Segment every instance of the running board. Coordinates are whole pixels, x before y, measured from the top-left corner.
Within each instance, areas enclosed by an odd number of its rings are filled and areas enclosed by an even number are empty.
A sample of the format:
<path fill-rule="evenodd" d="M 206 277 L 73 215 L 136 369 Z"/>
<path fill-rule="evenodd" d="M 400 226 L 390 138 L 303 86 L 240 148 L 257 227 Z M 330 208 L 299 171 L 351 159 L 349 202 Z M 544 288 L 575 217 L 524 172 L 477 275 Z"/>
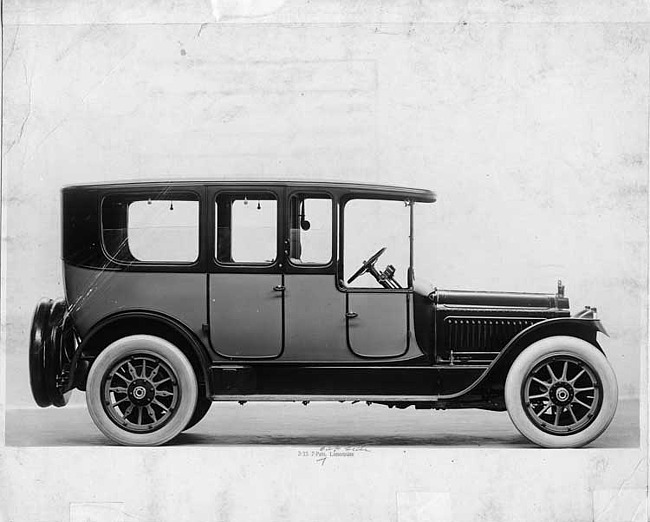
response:
<path fill-rule="evenodd" d="M 266 364 L 251 366 L 214 366 L 210 368 L 209 393 L 214 400 L 301 401 L 307 400 L 322 401 L 422 402 L 438 401 L 462 391 L 476 382 L 486 370 L 482 367 L 448 366 L 444 368 L 428 366 L 356 366 L 313 366 Z"/>
<path fill-rule="evenodd" d="M 402 396 L 388 395 L 284 395 L 273 395 L 252 394 L 248 395 L 214 395 L 210 397 L 214 401 L 257 401 L 268 402 L 272 401 L 285 402 L 303 402 L 320 401 L 343 402 L 358 402 L 362 401 L 375 402 L 430 402 L 439 400 L 439 396 L 406 395 Z"/>

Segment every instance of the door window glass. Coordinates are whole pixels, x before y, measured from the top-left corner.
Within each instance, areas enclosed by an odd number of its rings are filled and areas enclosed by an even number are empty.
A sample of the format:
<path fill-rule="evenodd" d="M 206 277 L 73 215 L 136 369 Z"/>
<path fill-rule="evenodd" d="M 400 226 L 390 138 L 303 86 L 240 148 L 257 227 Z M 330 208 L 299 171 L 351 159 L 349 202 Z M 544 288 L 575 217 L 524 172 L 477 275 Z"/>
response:
<path fill-rule="evenodd" d="M 348 287 L 384 288 L 370 272 L 365 272 L 348 285 L 347 280 L 358 271 L 362 265 L 381 249 L 386 246 L 385 252 L 379 257 L 374 266 L 378 274 L 385 274 L 391 271 L 390 265 L 395 269 L 393 277 L 402 288 L 407 287 L 407 276 L 410 259 L 409 233 L 410 229 L 410 208 L 402 201 L 359 199 L 352 199 L 344 205 L 344 239 L 343 252 L 344 282 Z"/>
<path fill-rule="evenodd" d="M 275 262 L 277 255 L 277 201 L 274 196 L 266 193 L 251 193 L 232 195 L 227 194 L 218 196 L 216 203 L 217 226 L 216 255 L 217 260 L 224 263 L 263 264 L 269 264 Z"/>

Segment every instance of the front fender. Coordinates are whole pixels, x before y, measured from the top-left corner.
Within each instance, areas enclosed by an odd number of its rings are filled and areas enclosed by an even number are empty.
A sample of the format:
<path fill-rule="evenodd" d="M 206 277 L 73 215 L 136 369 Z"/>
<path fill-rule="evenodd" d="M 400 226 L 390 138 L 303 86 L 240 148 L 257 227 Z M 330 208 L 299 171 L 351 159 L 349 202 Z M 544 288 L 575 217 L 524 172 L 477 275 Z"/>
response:
<path fill-rule="evenodd" d="M 505 379 L 513 362 L 522 351 L 533 343 L 544 338 L 559 335 L 575 337 L 585 340 L 602 352 L 603 351 L 596 339 L 597 331 L 608 335 L 605 329 L 595 316 L 577 317 L 554 318 L 538 322 L 523 330 L 511 339 L 487 368 L 473 383 L 461 391 L 439 397 L 446 399 L 457 399 L 479 388 L 502 388 L 505 383 Z"/>
<path fill-rule="evenodd" d="M 583 317 L 572 317 L 548 319 L 534 324 L 523 330 L 514 337 L 510 341 L 501 351 L 483 375 L 475 384 L 482 382 L 487 385 L 503 383 L 512 363 L 523 350 L 535 342 L 544 338 L 559 335 L 575 337 L 585 340 L 604 353 L 597 341 L 597 332 L 609 335 L 599 319 L 587 316 Z"/>

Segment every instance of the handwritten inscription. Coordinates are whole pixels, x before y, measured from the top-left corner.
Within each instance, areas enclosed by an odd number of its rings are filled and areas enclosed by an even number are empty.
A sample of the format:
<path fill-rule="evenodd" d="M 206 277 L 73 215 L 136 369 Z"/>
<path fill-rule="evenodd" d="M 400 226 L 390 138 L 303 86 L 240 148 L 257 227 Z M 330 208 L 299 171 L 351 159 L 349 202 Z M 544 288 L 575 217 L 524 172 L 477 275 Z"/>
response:
<path fill-rule="evenodd" d="M 353 457 L 359 453 L 364 452 L 369 452 L 370 450 L 362 446 L 324 446 L 317 449 L 303 450 L 298 450 L 298 457 L 311 457 L 317 462 L 323 465 L 328 458 Z"/>

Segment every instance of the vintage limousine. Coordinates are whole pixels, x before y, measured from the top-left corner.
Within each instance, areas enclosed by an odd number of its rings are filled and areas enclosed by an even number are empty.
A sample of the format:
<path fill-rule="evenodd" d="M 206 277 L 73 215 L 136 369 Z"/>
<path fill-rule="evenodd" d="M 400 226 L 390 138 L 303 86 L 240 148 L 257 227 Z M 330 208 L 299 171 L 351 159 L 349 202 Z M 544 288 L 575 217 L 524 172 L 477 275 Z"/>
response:
<path fill-rule="evenodd" d="M 416 279 L 413 264 L 414 204 L 435 202 L 435 194 L 428 190 L 367 184 L 284 181 L 177 181 L 75 185 L 62 189 L 62 252 L 66 297 L 40 300 L 33 316 L 29 353 L 31 390 L 38 406 L 65 406 L 73 389 L 85 391 L 89 413 L 99 429 L 114 442 L 130 445 L 162 445 L 203 418 L 213 401 L 363 401 L 400 408 L 477 408 L 508 412 L 515 426 L 528 440 L 545 447 L 578 447 L 595 440 L 610 424 L 618 402 L 616 377 L 597 340 L 597 332 L 607 333 L 590 306 L 572 315 L 561 282 L 554 294 L 442 290 Z M 391 263 L 382 270 L 376 264 L 390 245 Z"/>

